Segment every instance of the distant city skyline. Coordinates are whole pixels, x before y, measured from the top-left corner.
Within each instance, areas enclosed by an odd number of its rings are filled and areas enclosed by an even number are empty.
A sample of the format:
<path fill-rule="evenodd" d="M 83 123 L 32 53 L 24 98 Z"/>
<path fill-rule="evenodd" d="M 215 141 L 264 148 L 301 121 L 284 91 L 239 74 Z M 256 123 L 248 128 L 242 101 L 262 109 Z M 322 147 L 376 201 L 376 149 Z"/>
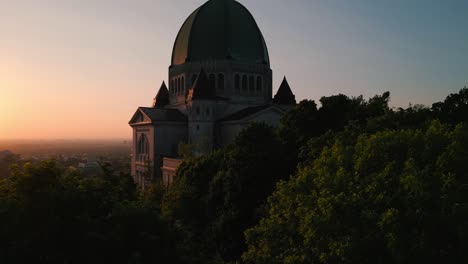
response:
<path fill-rule="evenodd" d="M 131 130 L 127 124 L 137 105 L 149 107 L 163 79 L 167 84 L 167 71 L 175 38 L 182 24 L 192 11 L 206 1 L 200 0 L 118 0 L 112 1 L 98 0 L 0 0 L 0 139 L 126 139 L 131 137 Z M 274 80 L 273 87 L 275 93 L 285 74 L 298 100 L 309 99 L 318 101 L 320 97 L 341 93 L 351 96 L 362 95 L 367 98 L 390 90 L 392 98 L 391 105 L 397 107 L 411 104 L 429 104 L 442 100 L 450 93 L 456 92 L 468 83 L 468 1 L 460 0 L 437 1 L 415 0 L 376 1 L 302 0 L 287 1 L 279 0 L 240 0 L 253 14 L 265 38 L 269 51 Z"/>

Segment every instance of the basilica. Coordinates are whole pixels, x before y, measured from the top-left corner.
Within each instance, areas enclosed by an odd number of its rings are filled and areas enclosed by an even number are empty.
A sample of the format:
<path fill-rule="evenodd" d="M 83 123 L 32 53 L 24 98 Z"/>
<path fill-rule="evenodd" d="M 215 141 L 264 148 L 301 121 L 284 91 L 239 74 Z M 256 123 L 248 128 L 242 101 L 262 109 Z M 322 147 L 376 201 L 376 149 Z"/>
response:
<path fill-rule="evenodd" d="M 241 4 L 234 0 L 209 0 L 190 15 L 183 24 L 177 36 L 173 47 L 167 85 L 164 80 L 150 107 L 139 107 L 129 122 L 133 130 L 132 175 L 138 185 L 144 189 L 149 182 L 156 179 L 162 179 L 165 185 L 170 185 L 176 169 L 182 160 L 182 151 L 188 151 L 193 155 L 199 155 L 229 144 L 241 130 L 253 122 L 262 122 L 278 127 L 282 115 L 296 104 L 295 96 L 292 92 L 285 77 L 273 97 L 272 73 L 267 46 L 263 36 L 252 14 Z"/>

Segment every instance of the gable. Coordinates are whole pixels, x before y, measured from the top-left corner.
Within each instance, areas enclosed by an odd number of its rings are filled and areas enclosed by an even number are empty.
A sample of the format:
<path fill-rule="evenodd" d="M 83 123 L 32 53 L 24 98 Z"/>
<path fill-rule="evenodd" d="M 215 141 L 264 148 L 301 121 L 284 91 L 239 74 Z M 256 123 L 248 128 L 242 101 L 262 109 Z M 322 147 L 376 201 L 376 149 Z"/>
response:
<path fill-rule="evenodd" d="M 135 112 L 135 113 L 131 119 L 129 123 L 130 125 L 137 124 L 151 123 L 151 119 L 139 109 Z"/>
<path fill-rule="evenodd" d="M 143 114 L 140 112 L 138 112 L 135 117 L 134 122 L 137 123 L 143 122 L 144 120 Z"/>
<path fill-rule="evenodd" d="M 187 123 L 187 117 L 180 111 L 176 109 L 165 108 L 155 107 L 150 108 L 148 107 L 139 107 L 133 116 L 129 123 L 130 125 L 147 124 L 151 124 L 155 122 L 161 123 L 162 122 L 170 122 Z"/>

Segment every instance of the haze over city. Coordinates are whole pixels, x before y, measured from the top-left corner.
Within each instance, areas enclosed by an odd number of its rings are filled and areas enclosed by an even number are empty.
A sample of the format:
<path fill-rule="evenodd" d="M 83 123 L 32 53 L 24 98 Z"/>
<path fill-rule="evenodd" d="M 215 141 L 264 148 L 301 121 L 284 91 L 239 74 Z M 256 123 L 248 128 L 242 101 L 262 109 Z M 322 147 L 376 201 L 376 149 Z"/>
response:
<path fill-rule="evenodd" d="M 103 139 L 130 138 L 131 130 L 127 124 L 136 106 L 149 106 L 160 85 L 160 80 L 166 80 L 173 43 L 179 28 L 190 13 L 205 1 L 201 0 L 116 1 L 0 0 L 0 139 Z M 468 44 L 468 2 L 463 0 L 441 1 L 412 0 L 382 1 L 360 0 L 356 1 L 266 0 L 240 0 L 252 13 L 262 31 L 268 46 L 274 78 L 273 87 L 275 92 L 285 74 L 298 100 L 306 99 L 318 100 L 322 96 L 342 93 L 352 96 L 362 95 L 367 98 L 387 91 L 391 91 L 391 106 L 406 106 L 410 103 L 430 105 L 468 84 Z"/>

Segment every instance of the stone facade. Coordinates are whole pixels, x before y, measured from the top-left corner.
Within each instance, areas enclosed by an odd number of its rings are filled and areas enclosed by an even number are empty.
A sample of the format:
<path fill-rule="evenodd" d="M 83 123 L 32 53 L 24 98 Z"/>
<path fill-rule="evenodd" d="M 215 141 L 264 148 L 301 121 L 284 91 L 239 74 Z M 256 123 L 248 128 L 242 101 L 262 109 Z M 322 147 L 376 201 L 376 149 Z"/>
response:
<path fill-rule="evenodd" d="M 183 25 L 176 39 L 172 56 L 172 63 L 169 69 L 168 88 L 164 82 L 153 100 L 153 107 L 139 107 L 129 123 L 133 130 L 132 175 L 140 187 L 144 189 L 151 180 L 162 179 L 164 184 L 169 185 L 175 172 L 181 161 L 178 151 L 181 146 L 189 146 L 192 155 L 199 155 L 231 143 L 240 131 L 253 122 L 261 122 L 277 126 L 282 115 L 295 104 L 295 98 L 285 78 L 277 93 L 273 98 L 272 76 L 266 44 L 261 33 L 252 16 L 244 7 L 234 0 L 219 1 L 210 0 L 192 14 Z"/>
<path fill-rule="evenodd" d="M 165 157 L 164 159 L 163 157 L 163 166 L 161 167 L 162 173 L 162 182 L 165 187 L 169 187 L 172 183 L 173 181 L 173 177 L 175 174 L 178 167 L 179 167 L 183 160 L 180 158 L 169 158 Z"/>

